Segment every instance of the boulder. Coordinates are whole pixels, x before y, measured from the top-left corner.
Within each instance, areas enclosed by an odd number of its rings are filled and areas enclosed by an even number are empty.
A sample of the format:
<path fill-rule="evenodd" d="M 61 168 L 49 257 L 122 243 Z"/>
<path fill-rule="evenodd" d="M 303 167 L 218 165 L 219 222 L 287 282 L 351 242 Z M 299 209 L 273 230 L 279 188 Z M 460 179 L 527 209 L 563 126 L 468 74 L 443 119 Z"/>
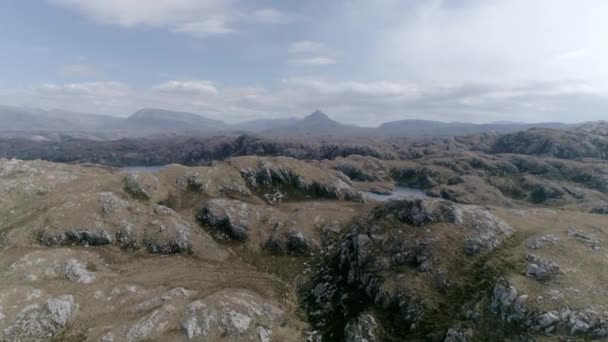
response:
<path fill-rule="evenodd" d="M 249 213 L 247 204 L 243 202 L 235 200 L 215 199 L 208 202 L 200 212 L 197 217 L 198 220 L 216 232 L 222 234 L 231 239 L 241 241 L 247 240 L 249 236 L 249 228 L 248 219 Z"/>
<path fill-rule="evenodd" d="M 26 307 L 19 312 L 15 320 L 4 329 L 4 340 L 11 341 L 46 342 L 50 340 L 61 332 L 74 317 L 76 313 L 78 305 L 76 304 L 72 295 L 62 295 L 50 298 L 42 304 L 33 304 Z"/>

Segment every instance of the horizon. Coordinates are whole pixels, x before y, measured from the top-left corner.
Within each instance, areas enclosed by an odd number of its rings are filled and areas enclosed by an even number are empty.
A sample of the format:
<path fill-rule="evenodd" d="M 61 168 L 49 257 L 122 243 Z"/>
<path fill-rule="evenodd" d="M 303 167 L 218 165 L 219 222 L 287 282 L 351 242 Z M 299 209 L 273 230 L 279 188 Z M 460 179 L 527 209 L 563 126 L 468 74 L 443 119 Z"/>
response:
<path fill-rule="evenodd" d="M 235 126 L 260 121 L 296 120 L 301 121 L 319 112 L 324 115 L 330 120 L 335 121 L 341 124 L 363 128 L 378 128 L 388 123 L 409 121 L 414 122 L 429 122 L 447 124 L 461 124 L 484 125 L 522 125 L 545 124 L 553 123 L 557 124 L 574 125 L 592 122 L 604 122 L 607 120 L 575 121 L 523 121 L 499 120 L 483 122 L 463 121 L 451 121 L 435 120 L 419 117 L 410 117 L 382 122 L 374 126 L 359 125 L 359 124 L 340 121 L 321 109 L 316 109 L 311 111 L 306 114 L 278 117 L 273 117 L 253 118 L 248 120 L 232 122 L 212 118 L 199 113 L 184 111 L 178 111 L 165 108 L 157 108 L 147 107 L 141 108 L 125 116 L 118 116 L 96 113 L 75 112 L 58 108 L 45 109 L 41 108 L 22 106 L 10 106 L 0 104 L 0 116 L 1 118 L 3 108 L 20 109 L 31 111 L 43 111 L 48 113 L 61 112 L 86 116 L 102 116 L 110 118 L 122 119 L 126 119 L 140 112 L 149 110 L 153 111 L 157 110 L 169 113 L 176 113 L 194 115 L 201 117 L 201 118 L 214 120 L 230 126 Z"/>
<path fill-rule="evenodd" d="M 582 5 L 565 0 L 549 1 L 503 0 L 489 3 L 477 0 L 444 0 L 401 2 L 396 0 L 287 3 L 274 0 L 243 1 L 185 0 L 160 2 L 84 0 L 37 0 L 13 3 L 0 13 L 0 19 L 9 29 L 0 39 L 5 54 L 0 61 L 0 104 L 48 109 L 59 108 L 74 112 L 95 113 L 122 117 L 146 107 L 196 113 L 228 122 L 243 122 L 255 119 L 288 118 L 308 112 L 310 108 L 323 108 L 339 121 L 368 127 L 407 118 L 447 122 L 583 122 L 604 119 L 608 108 L 608 48 L 604 38 L 608 30 L 608 2 L 591 0 Z"/>

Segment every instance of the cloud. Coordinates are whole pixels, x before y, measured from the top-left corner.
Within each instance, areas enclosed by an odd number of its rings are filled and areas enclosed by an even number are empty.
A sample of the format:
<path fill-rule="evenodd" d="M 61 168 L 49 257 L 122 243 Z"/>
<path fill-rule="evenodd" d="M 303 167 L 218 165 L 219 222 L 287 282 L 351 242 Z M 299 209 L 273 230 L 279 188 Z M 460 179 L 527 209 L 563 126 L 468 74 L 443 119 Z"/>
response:
<path fill-rule="evenodd" d="M 174 93 L 179 93 L 191 95 L 194 94 L 205 94 L 214 95 L 218 94 L 218 90 L 213 82 L 204 80 L 199 81 L 170 81 L 163 83 L 153 88 L 161 92 Z"/>
<path fill-rule="evenodd" d="M 328 50 L 326 46 L 323 43 L 311 41 L 298 41 L 290 44 L 288 48 L 288 53 L 310 53 L 314 54 L 323 52 Z"/>
<path fill-rule="evenodd" d="M 88 77 L 95 76 L 99 73 L 95 66 L 88 64 L 71 64 L 69 65 L 65 65 L 59 68 L 58 72 L 61 76 L 68 77 Z"/>
<path fill-rule="evenodd" d="M 579 49 L 577 50 L 569 51 L 559 54 L 553 58 L 551 62 L 559 64 L 560 63 L 564 63 L 577 62 L 589 58 L 593 56 L 593 51 L 586 49 Z"/>
<path fill-rule="evenodd" d="M 313 58 L 309 58 L 295 59 L 289 60 L 289 63 L 293 65 L 306 66 L 317 66 L 332 65 L 337 63 L 334 59 L 327 57 L 311 57 Z"/>
<path fill-rule="evenodd" d="M 79 95 L 106 96 L 115 96 L 126 95 L 129 88 L 126 84 L 119 82 L 87 82 L 83 83 L 53 84 L 44 84 L 38 87 L 35 87 L 34 90 L 42 94 L 47 94 L 58 95 L 58 96 L 74 94 Z"/>
<path fill-rule="evenodd" d="M 337 95 L 345 98 L 361 96 L 366 97 L 391 97 L 410 96 L 418 92 L 417 88 L 413 85 L 385 81 L 375 82 L 333 82 L 320 79 L 310 78 L 291 78 L 283 80 L 282 83 L 292 89 L 298 89 L 308 93 L 313 93 L 324 96 L 333 96 Z"/>
<path fill-rule="evenodd" d="M 221 18 L 214 18 L 203 21 L 193 22 L 189 22 L 179 25 L 172 29 L 173 32 L 186 33 L 196 37 L 202 38 L 213 35 L 227 34 L 236 32 L 236 30 L 228 27 L 226 22 Z"/>
<path fill-rule="evenodd" d="M 166 29 L 172 32 L 189 34 L 201 38 L 221 34 L 237 32 L 236 26 L 243 23 L 279 23 L 285 18 L 281 12 L 273 8 L 260 8 L 251 10 L 246 2 L 239 0 L 158 0 L 152 1 L 130 0 L 47 0 L 51 4 L 63 7 L 78 12 L 99 22 L 130 28 L 141 27 Z"/>
<path fill-rule="evenodd" d="M 285 15 L 278 10 L 273 8 L 264 8 L 256 10 L 252 13 L 252 17 L 254 21 L 264 23 L 283 23 L 286 19 Z"/>
<path fill-rule="evenodd" d="M 288 53 L 296 55 L 300 55 L 300 58 L 293 58 L 288 61 L 290 65 L 299 66 L 324 66 L 336 64 L 336 59 L 331 55 L 335 55 L 335 52 L 322 43 L 313 41 L 298 41 L 296 42 L 292 42 L 288 47 Z"/>
<path fill-rule="evenodd" d="M 422 1 L 414 4 L 389 0 L 379 0 L 379 4 L 373 4 L 383 9 L 384 24 L 380 25 L 365 17 L 376 18 L 369 2 L 354 1 L 351 21 L 359 21 L 359 25 L 370 33 L 358 39 L 370 42 L 367 46 L 373 55 L 366 55 L 379 67 L 385 68 L 398 77 L 405 77 L 426 83 L 513 82 L 529 80 L 555 80 L 576 78 L 595 79 L 608 76 L 608 49 L 604 32 L 608 32 L 608 2 L 600 0 L 589 0 L 583 5 L 568 0 L 450 1 Z"/>

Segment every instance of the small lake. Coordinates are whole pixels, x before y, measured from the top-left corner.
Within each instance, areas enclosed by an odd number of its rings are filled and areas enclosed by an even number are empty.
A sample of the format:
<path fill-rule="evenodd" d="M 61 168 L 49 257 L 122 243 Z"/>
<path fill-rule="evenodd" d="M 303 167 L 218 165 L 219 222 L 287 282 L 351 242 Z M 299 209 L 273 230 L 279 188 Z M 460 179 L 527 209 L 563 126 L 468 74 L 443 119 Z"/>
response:
<path fill-rule="evenodd" d="M 370 192 L 364 192 L 365 196 L 369 198 L 378 201 L 386 201 L 396 199 L 423 199 L 428 197 L 422 190 L 406 187 L 397 186 L 394 190 L 390 195 L 383 195 L 377 194 Z"/>
<path fill-rule="evenodd" d="M 126 166 L 128 167 L 123 167 L 122 170 L 125 171 L 132 173 L 138 173 L 143 172 L 156 173 L 163 169 L 166 166 Z"/>

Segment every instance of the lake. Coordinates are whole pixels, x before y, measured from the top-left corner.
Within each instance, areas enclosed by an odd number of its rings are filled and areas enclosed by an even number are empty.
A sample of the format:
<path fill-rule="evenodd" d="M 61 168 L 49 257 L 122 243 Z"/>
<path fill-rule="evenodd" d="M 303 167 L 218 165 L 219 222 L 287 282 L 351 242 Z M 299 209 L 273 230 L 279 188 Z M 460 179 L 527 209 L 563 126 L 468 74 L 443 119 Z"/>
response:
<path fill-rule="evenodd" d="M 146 172 L 153 173 L 159 172 L 161 170 L 166 166 L 126 166 L 128 167 L 123 167 L 122 170 L 132 173 Z"/>
<path fill-rule="evenodd" d="M 381 201 L 386 201 L 396 199 L 423 199 L 428 197 L 422 190 L 406 187 L 397 186 L 394 190 L 390 195 L 385 195 L 375 194 L 371 192 L 365 192 L 364 194 L 370 199 Z"/>

